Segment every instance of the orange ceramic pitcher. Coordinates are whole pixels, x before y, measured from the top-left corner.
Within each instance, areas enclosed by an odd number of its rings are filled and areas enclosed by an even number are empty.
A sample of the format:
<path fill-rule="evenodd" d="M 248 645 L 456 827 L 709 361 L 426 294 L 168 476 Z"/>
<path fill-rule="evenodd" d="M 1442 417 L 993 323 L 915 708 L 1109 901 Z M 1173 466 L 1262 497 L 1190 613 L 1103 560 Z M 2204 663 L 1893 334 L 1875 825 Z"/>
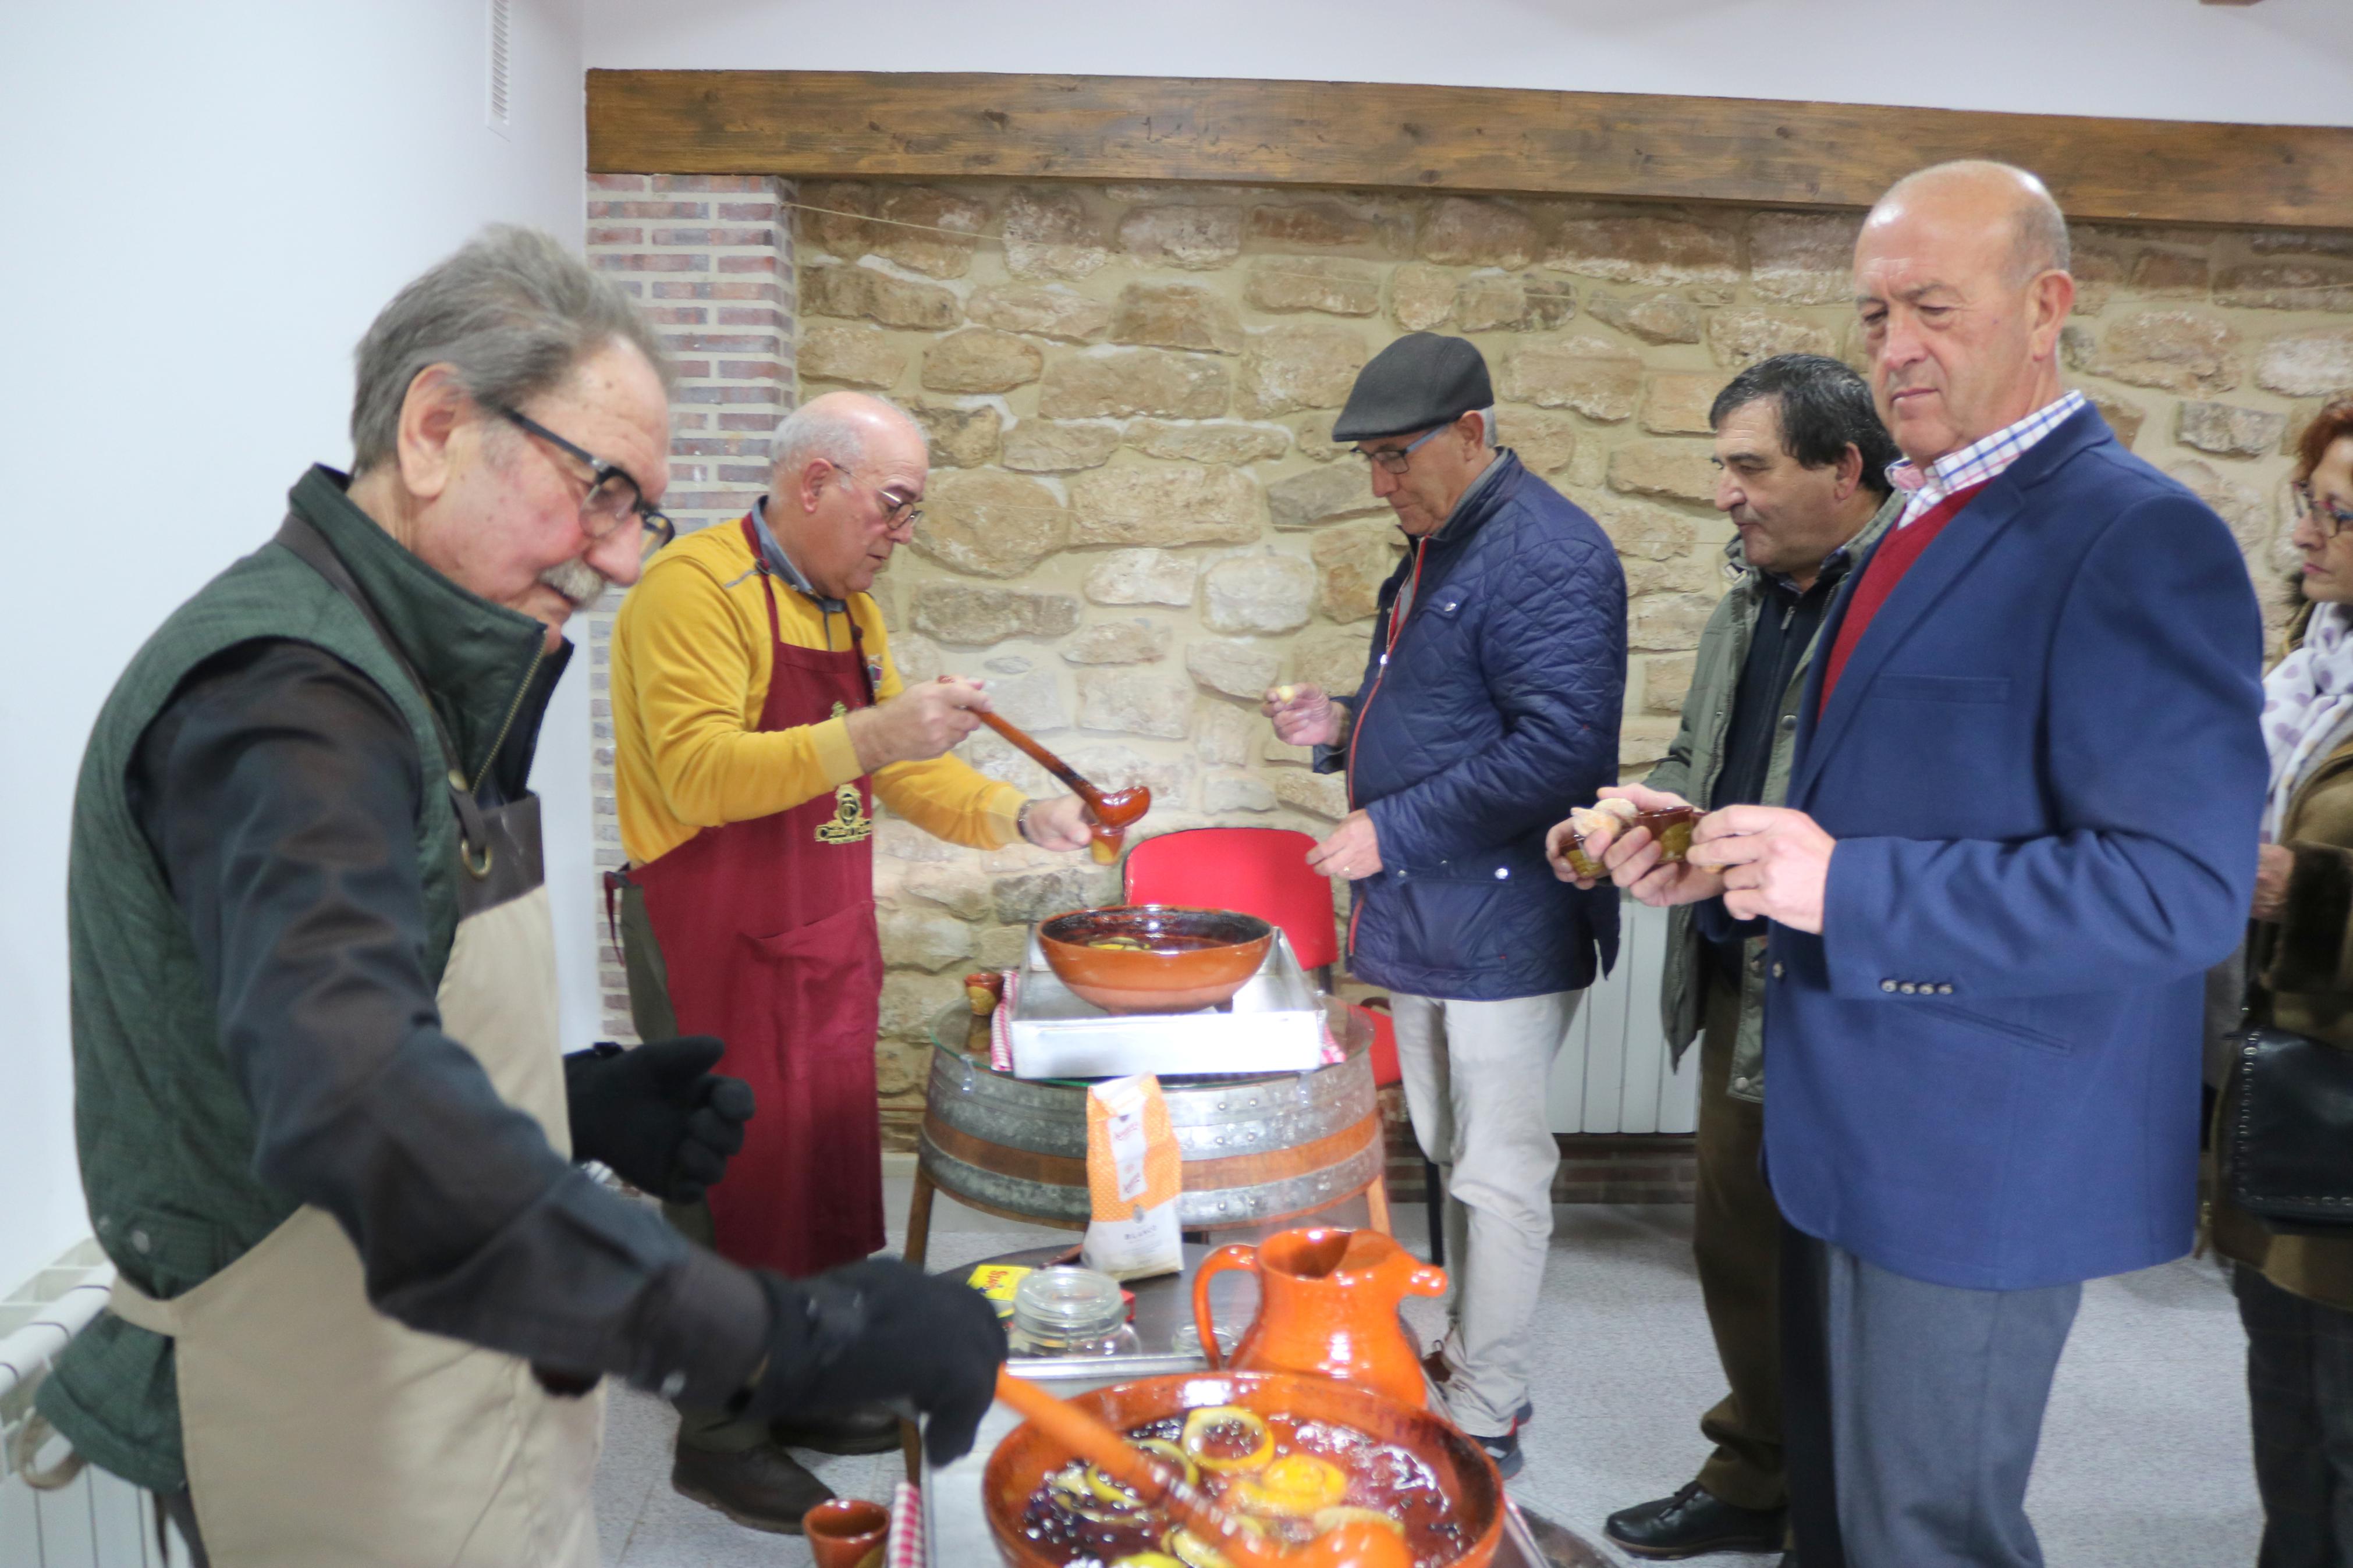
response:
<path fill-rule="evenodd" d="M 1429 1405 L 1423 1372 L 1397 1310 L 1406 1294 L 1434 1296 L 1443 1293 L 1449 1279 L 1443 1269 L 1419 1262 L 1388 1236 L 1376 1231 L 1315 1227 L 1283 1231 L 1257 1245 L 1226 1245 L 1208 1256 L 1197 1272 L 1192 1302 L 1203 1349 L 1213 1371 L 1222 1364 L 1209 1310 L 1209 1283 L 1217 1274 L 1238 1268 L 1254 1271 L 1261 1283 L 1259 1312 L 1233 1352 L 1230 1364 L 1235 1370 L 1291 1372 L 1358 1384 L 1417 1409 Z"/>

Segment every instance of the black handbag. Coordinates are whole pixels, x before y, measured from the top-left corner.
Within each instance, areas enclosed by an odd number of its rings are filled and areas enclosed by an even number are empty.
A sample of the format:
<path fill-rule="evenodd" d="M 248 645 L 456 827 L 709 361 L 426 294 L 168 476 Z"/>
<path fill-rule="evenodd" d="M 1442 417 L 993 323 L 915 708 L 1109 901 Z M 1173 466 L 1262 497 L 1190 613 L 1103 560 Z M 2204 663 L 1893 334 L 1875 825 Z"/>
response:
<path fill-rule="evenodd" d="M 2275 1231 L 2353 1235 L 2353 1051 L 2288 1031 L 2262 1026 L 2239 1037 L 2232 1070 L 2233 1101 L 2228 1131 L 2227 1193 L 2232 1202 Z"/>

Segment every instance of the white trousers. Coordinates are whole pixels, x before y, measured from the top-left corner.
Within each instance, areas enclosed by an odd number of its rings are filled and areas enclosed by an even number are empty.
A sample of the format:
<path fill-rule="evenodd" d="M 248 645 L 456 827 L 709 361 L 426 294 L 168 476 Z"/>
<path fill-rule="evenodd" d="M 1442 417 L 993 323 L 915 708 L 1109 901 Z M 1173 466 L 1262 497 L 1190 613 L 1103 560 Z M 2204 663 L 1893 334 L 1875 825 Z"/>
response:
<path fill-rule="evenodd" d="M 1574 1020 L 1583 991 L 1564 991 L 1499 1001 L 1451 1000 L 1391 994 L 1404 1089 L 1419 1143 L 1445 1176 L 1447 1263 L 1453 1283 L 1445 1353 L 1454 1371 L 1447 1399 L 1456 1421 L 1474 1436 L 1511 1433 L 1527 1392 L 1526 1340 L 1538 1300 L 1553 1224 L 1551 1184 L 1560 1156 L 1545 1112 L 1549 1071 Z"/>

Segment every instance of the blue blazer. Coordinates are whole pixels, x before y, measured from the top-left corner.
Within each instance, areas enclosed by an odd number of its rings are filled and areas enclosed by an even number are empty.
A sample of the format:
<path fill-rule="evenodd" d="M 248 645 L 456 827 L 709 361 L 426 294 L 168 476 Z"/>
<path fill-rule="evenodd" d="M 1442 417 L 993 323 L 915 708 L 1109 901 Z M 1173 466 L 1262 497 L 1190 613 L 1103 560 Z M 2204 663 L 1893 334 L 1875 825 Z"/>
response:
<path fill-rule="evenodd" d="M 2263 628 L 2245 564 L 2225 524 L 2189 491 L 2120 447 L 2095 410 L 2084 408 L 2031 448 L 1953 519 L 1882 605 L 1818 715 L 1825 655 L 1809 676 L 1788 801 L 1834 837 L 1821 935 L 1771 928 L 1767 1006 L 1767 1170 L 1782 1213 L 1799 1228 L 1901 1275 L 1955 1287 L 2012 1289 L 2063 1284 L 2153 1265 L 2186 1253 L 2194 1230 L 2203 971 L 2230 952 L 2247 920 L 2267 765 L 2258 726 Z M 1862 568 L 1826 615 L 1820 647 L 1832 647 Z"/>

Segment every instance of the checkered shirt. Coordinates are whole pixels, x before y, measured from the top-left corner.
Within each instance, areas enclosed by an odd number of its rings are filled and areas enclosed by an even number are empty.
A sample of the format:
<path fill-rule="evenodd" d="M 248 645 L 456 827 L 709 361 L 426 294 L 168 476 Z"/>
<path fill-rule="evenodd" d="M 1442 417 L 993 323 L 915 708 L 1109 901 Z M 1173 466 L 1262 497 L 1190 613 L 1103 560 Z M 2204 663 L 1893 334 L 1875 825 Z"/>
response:
<path fill-rule="evenodd" d="M 1905 509 L 1894 527 L 1905 528 L 1955 491 L 1992 479 L 2087 403 L 2081 391 L 2069 391 L 2061 398 L 2036 410 L 2012 425 L 1933 462 L 1925 473 L 1907 458 L 1890 465 L 1886 471 L 1890 481 L 1907 497 Z"/>

